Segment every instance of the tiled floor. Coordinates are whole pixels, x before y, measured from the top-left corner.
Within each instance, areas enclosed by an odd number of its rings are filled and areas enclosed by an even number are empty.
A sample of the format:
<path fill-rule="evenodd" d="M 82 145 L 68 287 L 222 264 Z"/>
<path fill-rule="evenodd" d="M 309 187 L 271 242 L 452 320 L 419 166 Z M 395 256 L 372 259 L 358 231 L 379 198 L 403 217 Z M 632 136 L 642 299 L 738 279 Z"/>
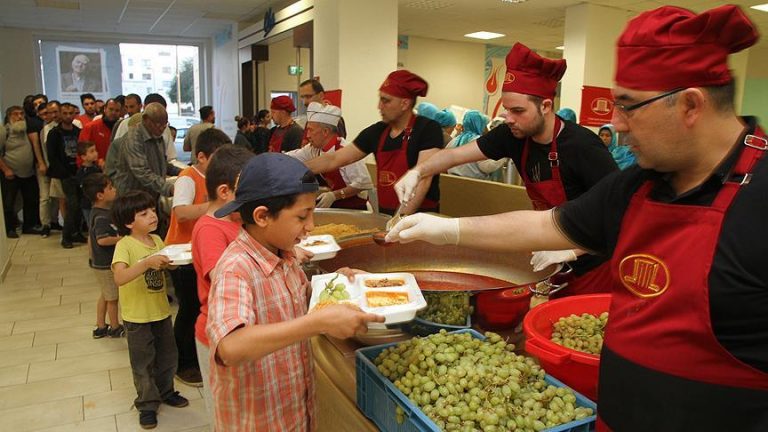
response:
<path fill-rule="evenodd" d="M 99 290 L 87 263 L 87 249 L 83 244 L 67 251 L 59 246 L 60 235 L 55 231 L 49 239 L 26 235 L 17 240 L 9 240 L 13 264 L 5 280 L 0 285 L 0 430 L 17 432 L 30 431 L 62 432 L 69 431 L 120 432 L 141 430 L 138 424 L 138 413 L 132 405 L 135 394 L 130 371 L 126 339 L 92 339 L 91 332 L 94 326 L 96 302 Z M 200 391 L 176 382 L 177 389 L 192 402 L 189 407 L 178 409 L 163 405 L 158 412 L 158 432 L 182 431 L 200 432 L 209 430 Z"/>

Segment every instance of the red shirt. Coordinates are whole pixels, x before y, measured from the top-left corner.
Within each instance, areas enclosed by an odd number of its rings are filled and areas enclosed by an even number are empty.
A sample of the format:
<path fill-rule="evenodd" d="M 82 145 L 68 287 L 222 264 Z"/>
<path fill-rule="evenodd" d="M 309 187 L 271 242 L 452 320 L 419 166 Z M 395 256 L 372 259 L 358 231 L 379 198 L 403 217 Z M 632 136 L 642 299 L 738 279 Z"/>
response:
<path fill-rule="evenodd" d="M 235 239 L 241 227 L 236 223 L 228 220 L 218 219 L 208 215 L 203 215 L 194 226 L 191 237 L 193 260 L 193 264 L 197 277 L 197 287 L 198 295 L 201 306 L 199 315 L 195 324 L 195 335 L 197 340 L 207 346 L 209 342 L 206 332 L 206 327 L 208 316 L 208 301 L 211 282 L 210 274 L 215 267 L 224 251 Z"/>
<path fill-rule="evenodd" d="M 89 123 L 94 122 L 93 118 L 94 120 L 95 115 L 92 117 L 87 114 L 82 114 L 76 117 L 76 119 L 80 121 L 84 129 Z"/>
<path fill-rule="evenodd" d="M 102 118 L 100 118 L 87 123 L 83 122 L 83 128 L 79 137 L 79 141 L 87 141 L 94 142 L 95 144 L 99 159 L 105 160 L 110 145 L 111 131 L 113 130 L 104 123 Z"/>

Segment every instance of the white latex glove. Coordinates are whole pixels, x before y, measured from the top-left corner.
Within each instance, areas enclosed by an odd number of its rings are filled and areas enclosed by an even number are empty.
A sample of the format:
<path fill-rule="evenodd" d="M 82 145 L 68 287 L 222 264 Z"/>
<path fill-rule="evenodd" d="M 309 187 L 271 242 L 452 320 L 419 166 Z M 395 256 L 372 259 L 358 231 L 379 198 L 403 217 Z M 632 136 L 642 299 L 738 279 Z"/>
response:
<path fill-rule="evenodd" d="M 325 192 L 318 195 L 316 205 L 317 208 L 327 208 L 331 207 L 336 200 L 336 198 L 333 192 Z"/>
<path fill-rule="evenodd" d="M 419 183 L 422 174 L 417 170 L 411 169 L 404 174 L 396 183 L 394 187 L 396 193 L 401 203 L 406 203 L 415 195 L 415 190 Z"/>
<path fill-rule="evenodd" d="M 539 271 L 553 264 L 569 262 L 576 260 L 578 255 L 572 250 L 562 250 L 558 251 L 538 251 L 533 253 L 530 263 L 533 267 L 533 271 Z"/>
<path fill-rule="evenodd" d="M 445 218 L 422 213 L 418 213 L 403 218 L 390 230 L 385 238 L 387 242 L 396 242 L 407 243 L 418 240 L 425 241 L 437 245 L 446 245 L 444 244 L 457 245 L 459 242 L 459 218 Z"/>

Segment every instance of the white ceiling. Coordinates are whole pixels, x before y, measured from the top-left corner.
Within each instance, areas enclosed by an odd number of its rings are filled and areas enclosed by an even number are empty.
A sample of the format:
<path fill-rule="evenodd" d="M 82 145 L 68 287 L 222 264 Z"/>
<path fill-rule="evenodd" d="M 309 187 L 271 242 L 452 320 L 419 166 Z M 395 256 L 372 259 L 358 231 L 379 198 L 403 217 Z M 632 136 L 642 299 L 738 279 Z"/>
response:
<path fill-rule="evenodd" d="M 1 0 L 0 26 L 32 28 L 58 31 L 132 34 L 146 36 L 166 36 L 196 38 L 212 37 L 233 22 L 247 23 L 260 22 L 268 5 L 276 11 L 293 2 L 290 0 Z M 519 40 L 536 49 L 549 51 L 562 44 L 566 7 L 582 3 L 597 4 L 627 11 L 628 17 L 667 3 L 700 11 L 725 3 L 712 0 L 681 0 L 666 2 L 650 0 L 529 0 L 517 4 L 494 0 L 399 0 L 399 34 L 468 42 L 474 41 L 463 37 L 464 34 L 481 30 L 503 33 L 508 36 L 489 42 L 501 45 L 510 45 Z M 747 7 L 767 0 L 730 0 L 742 6 L 759 27 L 768 29 L 768 13 L 752 10 Z M 768 47 L 768 40 L 761 40 L 762 45 Z"/>

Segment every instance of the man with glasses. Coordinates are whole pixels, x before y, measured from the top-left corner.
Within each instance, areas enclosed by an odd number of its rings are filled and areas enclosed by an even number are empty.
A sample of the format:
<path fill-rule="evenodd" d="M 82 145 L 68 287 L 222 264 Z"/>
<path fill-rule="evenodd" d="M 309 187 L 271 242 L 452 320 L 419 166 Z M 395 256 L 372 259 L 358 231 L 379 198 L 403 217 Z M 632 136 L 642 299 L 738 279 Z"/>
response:
<path fill-rule="evenodd" d="M 308 108 L 309 104 L 313 102 L 319 103 L 326 106 L 328 103 L 325 99 L 325 95 L 324 88 L 318 79 L 309 79 L 301 83 L 299 87 L 299 96 L 305 108 Z M 342 139 L 347 137 L 344 119 L 341 117 L 337 126 L 338 134 Z M 307 127 L 306 126 L 308 114 L 305 114 L 298 117 L 295 121 L 303 128 Z M 305 128 L 305 136 L 303 141 L 307 143 L 306 130 Z"/>
<path fill-rule="evenodd" d="M 498 127 L 474 141 L 461 147 L 441 150 L 425 161 L 418 164 L 399 180 L 395 188 L 401 201 L 409 200 L 420 179 L 444 172 L 453 167 L 472 162 L 510 157 L 523 178 L 527 193 L 535 210 L 547 210 L 579 197 L 604 177 L 618 169 L 611 155 L 595 133 L 575 123 L 563 120 L 555 114 L 554 103 L 556 88 L 566 69 L 566 61 L 543 58 L 521 43 L 516 43 L 507 55 L 505 80 L 502 89 L 502 104 L 505 110 L 506 127 Z M 540 261 L 558 262 L 572 261 L 573 274 L 566 289 L 557 295 L 604 292 L 610 275 L 605 264 L 607 258 L 570 250 L 537 252 L 533 265 Z"/>
<path fill-rule="evenodd" d="M 754 117 L 738 117 L 734 105 L 734 80 L 728 68 L 727 56 L 754 45 L 759 37 L 754 25 L 738 6 L 724 5 L 699 14 L 668 5 L 642 14 L 630 21 L 618 41 L 615 97 L 617 104 L 612 123 L 626 135 L 639 165 L 608 177 L 580 198 L 547 212 L 515 212 L 481 218 L 443 219 L 419 214 L 403 219 L 387 237 L 393 241 L 421 240 L 503 251 L 576 247 L 611 255 L 612 299 L 600 365 L 598 430 L 637 431 L 768 431 L 768 270 L 764 255 L 768 232 L 762 228 L 768 216 L 768 140 Z"/>

